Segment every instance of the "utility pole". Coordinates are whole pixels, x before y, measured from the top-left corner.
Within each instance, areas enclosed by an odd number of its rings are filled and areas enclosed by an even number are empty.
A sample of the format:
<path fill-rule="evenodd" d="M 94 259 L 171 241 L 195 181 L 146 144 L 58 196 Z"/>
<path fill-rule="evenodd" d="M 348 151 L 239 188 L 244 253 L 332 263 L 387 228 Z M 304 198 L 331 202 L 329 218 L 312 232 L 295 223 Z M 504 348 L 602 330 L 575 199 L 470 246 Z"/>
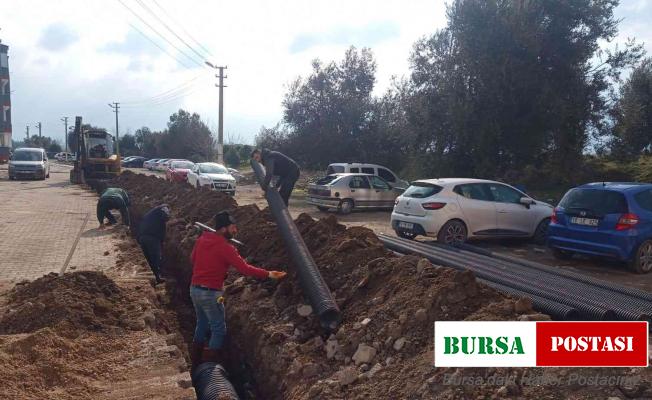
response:
<path fill-rule="evenodd" d="M 215 68 L 219 70 L 219 75 L 215 76 L 219 78 L 218 89 L 219 87 L 219 105 L 218 128 L 218 163 L 224 164 L 223 138 L 223 97 L 224 79 L 228 77 L 224 75 L 224 69 L 228 68 L 225 66 L 218 66 Z"/>
<path fill-rule="evenodd" d="M 65 147 L 64 152 L 67 153 L 68 153 L 68 117 L 62 117 L 61 119 L 64 123 L 65 128 L 64 129 L 64 133 Z"/>
<path fill-rule="evenodd" d="M 116 124 L 115 133 L 116 131 L 116 154 L 118 158 L 118 160 L 120 159 L 119 144 L 119 130 L 118 117 L 119 111 L 120 105 L 119 107 L 120 102 L 113 102 L 115 103 L 111 103 L 107 104 L 113 109 L 113 112 L 115 112 Z"/>
<path fill-rule="evenodd" d="M 29 139 L 29 125 L 26 125 L 26 138 Z"/>
<path fill-rule="evenodd" d="M 40 121 L 39 123 L 38 121 L 37 126 L 39 133 L 39 137 L 41 137 L 41 133 L 42 125 Z"/>

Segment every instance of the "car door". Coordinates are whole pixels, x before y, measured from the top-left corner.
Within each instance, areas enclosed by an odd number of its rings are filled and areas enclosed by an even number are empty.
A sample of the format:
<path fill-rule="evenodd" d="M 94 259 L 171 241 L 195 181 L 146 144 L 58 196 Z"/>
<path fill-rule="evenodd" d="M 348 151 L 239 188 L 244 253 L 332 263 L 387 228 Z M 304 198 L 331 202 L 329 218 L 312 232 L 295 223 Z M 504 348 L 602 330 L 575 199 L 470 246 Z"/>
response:
<path fill-rule="evenodd" d="M 521 198 L 526 196 L 524 194 L 508 186 L 497 183 L 490 183 L 489 187 L 495 202 L 497 214 L 497 223 L 499 231 L 497 234 L 513 236 L 531 236 L 534 232 L 535 226 L 538 222 L 536 220 L 537 214 L 533 207 L 528 207 L 520 202 Z"/>
<path fill-rule="evenodd" d="M 476 236 L 491 235 L 498 229 L 496 207 L 491 193 L 487 184 L 483 183 L 469 183 L 456 186 L 453 191 L 457 194 L 457 201 L 464 216 L 469 232 Z"/>
<path fill-rule="evenodd" d="M 188 183 L 193 186 L 196 186 L 197 176 L 197 172 L 198 166 L 194 166 L 189 172 L 187 176 Z"/>
<path fill-rule="evenodd" d="M 395 199 L 397 196 L 390 184 L 389 184 L 383 179 L 377 176 L 370 176 L 369 179 L 371 184 L 372 190 L 371 195 L 376 207 L 391 208 L 393 207 Z"/>
<path fill-rule="evenodd" d="M 367 207 L 373 206 L 372 201 L 372 191 L 371 186 L 366 176 L 360 175 L 354 175 L 349 178 L 348 186 L 350 192 L 350 196 L 354 201 L 354 206 L 362 208 Z"/>

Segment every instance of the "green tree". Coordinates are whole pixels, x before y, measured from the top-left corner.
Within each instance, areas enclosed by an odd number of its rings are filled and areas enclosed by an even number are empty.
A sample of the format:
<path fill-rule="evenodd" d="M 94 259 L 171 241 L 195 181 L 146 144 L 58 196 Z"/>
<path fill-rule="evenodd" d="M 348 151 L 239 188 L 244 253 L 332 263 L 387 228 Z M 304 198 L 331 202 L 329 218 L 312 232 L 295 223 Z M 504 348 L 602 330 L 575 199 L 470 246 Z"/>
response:
<path fill-rule="evenodd" d="M 140 154 L 140 150 L 137 145 L 135 136 L 130 134 L 125 134 L 120 137 L 120 144 L 119 142 L 121 156 L 131 156 Z"/>
<path fill-rule="evenodd" d="M 240 165 L 240 160 L 241 162 L 240 156 L 238 153 L 237 149 L 236 149 L 232 147 L 225 151 L 225 153 L 224 160 L 227 165 L 233 168 L 238 168 Z"/>
<path fill-rule="evenodd" d="M 168 157 L 181 158 L 185 158 L 196 161 L 209 161 L 215 159 L 216 149 L 216 144 L 210 130 L 197 113 L 190 113 L 184 110 L 180 110 L 171 116 L 168 123 L 168 130 L 161 135 L 158 145 L 158 152 Z"/>
<path fill-rule="evenodd" d="M 640 155 L 643 151 L 650 152 L 652 145 L 652 58 L 648 58 L 635 68 L 620 90 L 620 97 L 615 110 L 615 119 L 614 136 L 612 144 L 612 149 L 615 155 L 621 158 L 626 159 Z"/>

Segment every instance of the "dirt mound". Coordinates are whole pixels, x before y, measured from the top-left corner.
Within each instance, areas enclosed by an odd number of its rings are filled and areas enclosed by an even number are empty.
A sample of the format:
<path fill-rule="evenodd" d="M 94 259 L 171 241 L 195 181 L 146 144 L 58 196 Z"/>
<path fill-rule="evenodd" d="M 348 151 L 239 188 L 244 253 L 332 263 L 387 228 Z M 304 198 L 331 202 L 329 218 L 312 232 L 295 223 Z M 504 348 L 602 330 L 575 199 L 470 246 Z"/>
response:
<path fill-rule="evenodd" d="M 153 205 L 169 202 L 173 210 L 164 251 L 167 271 L 178 279 L 179 293 L 186 295 L 191 273 L 190 254 L 198 233 L 192 228 L 193 221 L 209 222 L 215 212 L 230 208 L 238 221 L 239 239 L 246 244 L 240 251 L 255 265 L 289 271 L 288 277 L 279 283 L 238 277 L 237 273 L 230 274 L 226 289 L 230 352 L 235 364 L 247 363 L 256 366 L 252 371 L 262 399 L 321 399 L 488 398 L 507 394 L 530 398 L 565 398 L 558 387 L 503 387 L 499 384 L 465 387 L 445 385 L 444 374 L 483 376 L 494 373 L 522 375 L 525 369 L 437 369 L 433 368 L 433 323 L 437 320 L 515 320 L 523 313 L 542 318 L 527 307 L 515 307 L 515 301 L 477 282 L 473 274 L 432 265 L 427 260 L 411 256 L 399 257 L 385 249 L 372 231 L 363 227 L 348 228 L 338 223 L 334 215 L 317 221 L 304 214 L 297 217 L 296 224 L 342 311 L 343 320 L 339 329 L 330 336 L 322 331 L 314 315 L 305 316 L 305 300 L 288 253 L 268 210 L 261 210 L 255 205 L 238 206 L 231 198 L 223 194 L 194 189 L 143 175 L 125 174 L 111 184 L 125 188 L 132 198 L 132 212 L 136 220 Z M 587 389 L 586 394 L 576 398 L 595 398 L 597 391 Z M 191 327 L 193 316 L 191 312 L 180 316 Z M 613 386 L 599 395 L 613 392 Z"/>
<path fill-rule="evenodd" d="M 40 278 L 32 282 L 17 285 L 8 295 L 8 310 L 0 319 L 0 334 L 30 333 L 45 327 L 57 327 L 74 333 L 81 330 L 98 331 L 119 328 L 127 328 L 131 326 L 130 320 L 125 317 L 125 312 L 130 304 L 116 284 L 102 273 L 87 271 L 60 275 L 53 273 Z"/>

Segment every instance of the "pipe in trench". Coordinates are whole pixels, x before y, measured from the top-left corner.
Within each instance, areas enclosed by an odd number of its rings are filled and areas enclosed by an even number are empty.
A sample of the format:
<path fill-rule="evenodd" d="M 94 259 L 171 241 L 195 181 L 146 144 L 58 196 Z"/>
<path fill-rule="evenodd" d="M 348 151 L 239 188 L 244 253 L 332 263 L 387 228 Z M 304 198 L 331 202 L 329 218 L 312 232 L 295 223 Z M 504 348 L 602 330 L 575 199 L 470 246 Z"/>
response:
<path fill-rule="evenodd" d="M 275 188 L 268 187 L 265 194 L 270 209 L 296 268 L 300 285 L 313 310 L 319 317 L 322 328 L 328 331 L 335 331 L 341 321 L 341 313 L 332 295 L 303 239 L 278 192 Z M 251 165 L 261 188 L 265 177 L 265 173 L 262 166 L 252 158 Z"/>
<path fill-rule="evenodd" d="M 469 269 L 475 272 L 478 277 L 502 284 L 526 292 L 534 294 L 538 296 L 550 299 L 556 302 L 574 307 L 584 315 L 593 319 L 604 320 L 614 319 L 615 315 L 614 311 L 593 305 L 587 304 L 579 299 L 571 299 L 567 298 L 563 295 L 555 294 L 548 291 L 549 288 L 539 287 L 531 282 L 515 282 L 509 277 L 502 276 L 494 273 L 490 269 L 477 266 L 470 267 L 450 257 L 434 254 L 429 250 L 411 247 L 406 243 L 402 243 L 401 239 L 389 240 L 386 235 L 379 238 L 385 245 L 396 250 L 405 252 L 407 250 L 425 257 L 432 261 L 445 264 L 457 269 Z"/>
<path fill-rule="evenodd" d="M 220 364 L 212 362 L 205 362 L 198 366 L 192 375 L 192 380 L 198 400 L 240 400 L 233 386 L 228 379 L 226 371 Z"/>

